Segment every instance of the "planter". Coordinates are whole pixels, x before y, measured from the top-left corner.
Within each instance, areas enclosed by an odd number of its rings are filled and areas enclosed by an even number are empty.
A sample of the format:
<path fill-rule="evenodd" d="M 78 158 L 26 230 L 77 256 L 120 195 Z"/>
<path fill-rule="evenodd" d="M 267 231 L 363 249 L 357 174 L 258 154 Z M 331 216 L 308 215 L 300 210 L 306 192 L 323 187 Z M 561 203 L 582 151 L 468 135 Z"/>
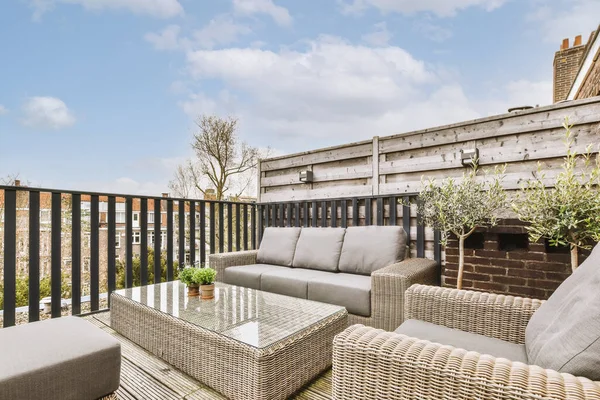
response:
<path fill-rule="evenodd" d="M 199 296 L 200 293 L 198 284 L 187 285 L 188 289 L 188 296 L 192 297 Z"/>
<path fill-rule="evenodd" d="M 214 282 L 213 284 L 205 285 L 200 285 L 201 294 L 201 298 L 204 299 L 210 299 L 214 298 L 214 286 L 215 288 Z"/>

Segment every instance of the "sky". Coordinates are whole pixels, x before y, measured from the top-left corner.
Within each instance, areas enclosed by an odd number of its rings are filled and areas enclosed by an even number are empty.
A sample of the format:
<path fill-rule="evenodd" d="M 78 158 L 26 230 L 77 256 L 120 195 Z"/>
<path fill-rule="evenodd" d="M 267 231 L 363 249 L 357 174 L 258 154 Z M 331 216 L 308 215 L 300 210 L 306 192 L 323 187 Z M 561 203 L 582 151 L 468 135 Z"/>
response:
<path fill-rule="evenodd" d="M 509 106 L 546 104 L 552 103 L 552 60 L 563 38 L 586 37 L 599 25 L 600 0 L 120 0 L 0 0 L 0 177 L 18 173 L 21 180 L 43 187 L 158 195 L 165 191 L 177 165 L 194 155 L 190 146 L 197 116 L 207 114 L 238 117 L 240 139 L 277 156 L 503 113 Z"/>

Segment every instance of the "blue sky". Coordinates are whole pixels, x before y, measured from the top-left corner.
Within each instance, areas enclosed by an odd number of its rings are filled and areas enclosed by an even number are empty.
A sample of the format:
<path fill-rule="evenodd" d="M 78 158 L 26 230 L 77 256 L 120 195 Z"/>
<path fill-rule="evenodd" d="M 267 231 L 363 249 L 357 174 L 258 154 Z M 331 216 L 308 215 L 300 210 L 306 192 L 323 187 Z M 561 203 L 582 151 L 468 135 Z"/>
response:
<path fill-rule="evenodd" d="M 4 0 L 0 4 L 0 177 L 18 173 L 23 180 L 46 187 L 158 194 L 164 191 L 176 165 L 189 158 L 194 117 L 204 113 L 237 116 L 240 120 L 240 136 L 250 144 L 284 154 L 407 131 L 501 113 L 513 105 L 551 104 L 553 56 L 563 37 L 586 36 L 599 24 L 600 0 L 86 0 Z"/>

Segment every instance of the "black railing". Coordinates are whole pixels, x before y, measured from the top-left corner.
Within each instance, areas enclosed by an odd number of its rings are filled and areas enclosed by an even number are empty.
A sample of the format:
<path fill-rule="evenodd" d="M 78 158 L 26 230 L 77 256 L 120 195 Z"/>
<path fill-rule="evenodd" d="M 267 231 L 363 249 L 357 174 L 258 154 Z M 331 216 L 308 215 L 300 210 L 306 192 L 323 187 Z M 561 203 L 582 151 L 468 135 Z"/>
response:
<path fill-rule="evenodd" d="M 363 225 L 402 225 L 407 234 L 410 241 L 411 249 L 416 257 L 425 257 L 428 251 L 441 267 L 441 256 L 440 233 L 432 230 L 427 237 L 426 228 L 421 222 L 421 218 L 417 214 L 417 194 L 404 194 L 400 196 L 393 195 L 383 196 L 340 198 L 321 200 L 314 200 L 268 203 L 261 203 L 257 205 L 258 221 L 258 239 L 260 243 L 264 228 L 273 226 L 282 227 L 286 226 L 305 227 L 343 227 Z"/>
<path fill-rule="evenodd" d="M 40 320 L 40 281 L 43 275 L 50 275 L 51 314 L 53 318 L 61 315 L 63 284 L 70 286 L 71 314 L 81 314 L 82 285 L 89 293 L 91 313 L 100 310 L 100 291 L 110 293 L 118 287 L 131 287 L 137 282 L 142 285 L 161 282 L 163 273 L 166 280 L 173 280 L 176 274 L 175 265 L 202 263 L 207 262 L 207 252 L 254 249 L 257 243 L 255 224 L 257 204 L 248 202 L 224 201 L 145 196 L 12 186 L 0 186 L 0 230 L 2 234 L 0 250 L 2 273 L 3 326 L 13 326 L 16 321 L 17 295 L 17 279 L 28 279 L 28 316 L 30 322 Z M 122 284 L 117 282 L 117 264 L 122 267 Z M 149 248 L 154 254 L 154 264 L 149 266 Z M 40 241 L 49 241 L 50 246 L 40 246 Z M 134 273 L 134 266 L 139 264 L 139 272 Z M 100 279 L 105 270 L 106 280 Z M 149 283 L 150 271 L 154 280 Z"/>
<path fill-rule="evenodd" d="M 440 235 L 419 223 L 415 195 L 361 197 L 269 203 L 260 203 L 145 196 L 10 186 L 0 186 L 0 251 L 0 260 L 3 307 L 3 326 L 13 326 L 16 321 L 16 307 L 23 305 L 23 294 L 17 292 L 17 280 L 27 278 L 28 321 L 40 320 L 40 297 L 48 294 L 48 288 L 41 292 L 40 282 L 50 277 L 51 317 L 60 317 L 65 284 L 70 285 L 71 314 L 82 314 L 82 298 L 89 296 L 90 312 L 100 311 L 101 292 L 109 294 L 117 288 L 174 280 L 177 275 L 176 265 L 205 263 L 209 254 L 258 248 L 265 226 L 342 227 L 365 225 L 402 225 L 408 235 L 413 256 L 434 258 L 441 265 Z M 150 251 L 155 257 L 150 266 Z"/>

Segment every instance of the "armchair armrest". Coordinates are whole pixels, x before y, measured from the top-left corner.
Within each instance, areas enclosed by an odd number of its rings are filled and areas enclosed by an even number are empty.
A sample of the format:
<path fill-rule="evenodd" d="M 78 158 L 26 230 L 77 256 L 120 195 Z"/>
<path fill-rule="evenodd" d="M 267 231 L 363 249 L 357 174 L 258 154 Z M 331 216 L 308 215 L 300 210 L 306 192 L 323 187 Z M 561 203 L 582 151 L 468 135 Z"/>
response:
<path fill-rule="evenodd" d="M 235 266 L 255 264 L 258 252 L 258 250 L 248 250 L 246 251 L 242 251 L 225 253 L 213 254 L 209 255 L 209 266 L 217 271 L 216 281 L 222 282 L 224 271 L 227 267 Z"/>
<path fill-rule="evenodd" d="M 533 314 L 544 302 L 540 300 L 488 293 L 420 285 L 415 285 L 406 290 L 405 308 L 406 319 L 416 319 L 444 326 L 520 344 L 524 343 L 526 325 Z"/>
<path fill-rule="evenodd" d="M 416 283 L 429 284 L 436 284 L 438 277 L 438 270 L 436 261 L 423 258 L 410 258 L 375 271 L 371 275 L 371 303 L 372 315 L 375 321 L 381 321 L 375 325 L 382 329 L 393 331 L 404 321 L 404 295 L 406 290 L 412 285 Z"/>
<path fill-rule="evenodd" d="M 452 347 L 359 325 L 353 325 L 335 337 L 333 347 L 333 398 L 338 400 L 353 399 L 375 400 L 385 398 L 438 400 L 442 398 L 527 400 L 542 399 L 559 399 L 580 400 L 597 399 L 600 395 L 600 384 L 587 379 L 504 359 Z"/>

